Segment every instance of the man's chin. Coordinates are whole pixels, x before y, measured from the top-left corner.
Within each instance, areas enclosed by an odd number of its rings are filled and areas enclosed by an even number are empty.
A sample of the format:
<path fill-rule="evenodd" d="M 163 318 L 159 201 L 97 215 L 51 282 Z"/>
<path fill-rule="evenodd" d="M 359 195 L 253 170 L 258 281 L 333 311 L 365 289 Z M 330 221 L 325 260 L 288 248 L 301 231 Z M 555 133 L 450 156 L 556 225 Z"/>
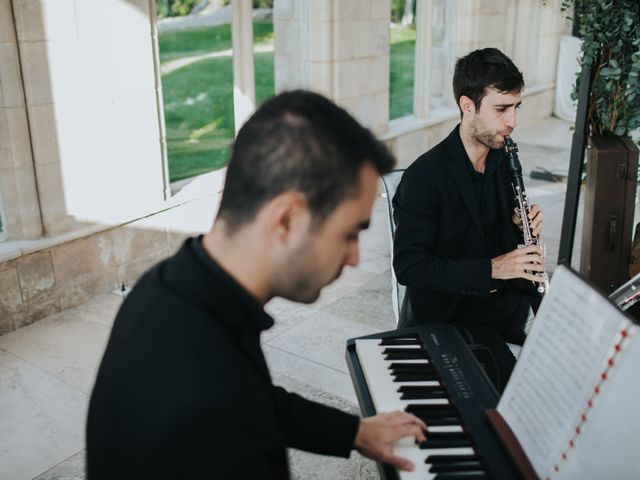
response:
<path fill-rule="evenodd" d="M 282 297 L 294 302 L 305 304 L 311 304 L 318 300 L 319 296 L 320 296 L 321 290 L 317 290 L 315 291 L 297 292 L 291 295 L 284 296 Z"/>

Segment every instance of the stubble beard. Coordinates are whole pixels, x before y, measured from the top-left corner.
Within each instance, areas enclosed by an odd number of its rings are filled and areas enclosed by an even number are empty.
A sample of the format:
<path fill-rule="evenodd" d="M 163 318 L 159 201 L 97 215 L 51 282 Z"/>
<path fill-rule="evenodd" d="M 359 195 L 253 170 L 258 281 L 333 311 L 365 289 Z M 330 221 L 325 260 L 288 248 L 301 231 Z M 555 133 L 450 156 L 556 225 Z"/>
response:
<path fill-rule="evenodd" d="M 504 141 L 499 139 L 497 134 L 484 133 L 482 134 L 478 134 L 474 135 L 475 140 L 479 143 L 491 149 L 496 149 L 503 148 L 504 144 Z"/>
<path fill-rule="evenodd" d="M 475 141 L 491 149 L 499 149 L 504 147 L 504 138 L 496 132 L 491 132 L 484 129 L 484 125 L 480 122 L 476 118 L 471 125 L 472 129 L 472 136 Z"/>

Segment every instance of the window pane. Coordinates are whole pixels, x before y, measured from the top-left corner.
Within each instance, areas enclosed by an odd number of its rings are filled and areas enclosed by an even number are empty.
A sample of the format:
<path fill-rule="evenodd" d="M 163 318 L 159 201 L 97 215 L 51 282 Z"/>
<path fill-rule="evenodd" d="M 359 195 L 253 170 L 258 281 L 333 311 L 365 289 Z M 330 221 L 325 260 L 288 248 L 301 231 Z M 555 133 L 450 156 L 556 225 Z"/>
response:
<path fill-rule="evenodd" d="M 392 5 L 390 35 L 390 119 L 402 117 L 413 113 L 414 77 L 415 46 L 416 36 L 414 11 L 415 5 L 412 0 L 393 0 Z"/>
<path fill-rule="evenodd" d="M 225 23 L 218 25 L 193 27 L 195 17 L 202 25 L 204 16 L 178 16 L 168 19 L 162 19 L 163 5 L 167 3 L 176 4 L 181 2 L 157 0 L 158 9 L 159 49 L 170 182 L 187 178 L 222 167 L 226 164 L 230 145 L 234 135 L 233 112 L 233 89 L 230 10 Z M 186 0 L 182 4 L 190 3 Z"/>
<path fill-rule="evenodd" d="M 272 8 L 254 8 L 253 37 L 254 35 L 254 63 L 256 104 L 258 105 L 275 93 L 274 78 L 274 52 L 273 33 Z M 268 2 L 264 2 L 263 7 L 267 7 Z"/>

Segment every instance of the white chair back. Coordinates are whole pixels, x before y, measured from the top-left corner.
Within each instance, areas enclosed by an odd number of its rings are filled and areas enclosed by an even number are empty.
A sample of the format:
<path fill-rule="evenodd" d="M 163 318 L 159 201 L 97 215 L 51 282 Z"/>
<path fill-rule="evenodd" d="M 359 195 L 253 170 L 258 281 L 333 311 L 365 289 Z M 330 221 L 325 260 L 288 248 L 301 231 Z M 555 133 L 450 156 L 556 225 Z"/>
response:
<path fill-rule="evenodd" d="M 388 215 L 390 238 L 391 279 L 392 287 L 392 301 L 396 324 L 398 323 L 400 310 L 405 295 L 406 287 L 398 283 L 395 274 L 393 267 L 393 245 L 395 233 L 395 224 L 393 218 L 393 206 L 392 201 L 405 169 L 398 169 L 390 172 L 382 177 L 383 184 L 385 189 L 388 211 Z"/>

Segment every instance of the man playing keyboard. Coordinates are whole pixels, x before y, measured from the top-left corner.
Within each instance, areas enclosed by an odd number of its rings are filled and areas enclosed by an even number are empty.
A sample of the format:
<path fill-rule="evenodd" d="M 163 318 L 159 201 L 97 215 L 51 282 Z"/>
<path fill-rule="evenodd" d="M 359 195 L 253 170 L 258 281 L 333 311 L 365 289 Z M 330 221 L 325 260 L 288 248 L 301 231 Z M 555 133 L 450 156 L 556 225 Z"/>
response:
<path fill-rule="evenodd" d="M 274 296 L 306 303 L 316 301 L 322 288 L 338 277 L 344 266 L 358 264 L 358 233 L 368 226 L 379 175 L 390 171 L 394 162 L 387 150 L 346 112 L 318 94 L 299 91 L 279 95 L 263 104 L 240 130 L 230 160 L 218 215 L 211 230 L 203 236 L 187 240 L 174 256 L 156 265 L 141 278 L 118 312 L 90 401 L 87 428 L 87 470 L 89 479 L 195 478 L 238 479 L 288 479 L 287 446 L 327 455 L 348 456 L 354 447 L 368 457 L 391 463 L 401 470 L 413 470 L 413 463 L 392 453 L 391 444 L 404 436 L 424 441 L 425 424 L 412 414 L 396 411 L 363 419 L 305 399 L 272 384 L 260 344 L 260 333 L 275 323 L 262 307 Z"/>

